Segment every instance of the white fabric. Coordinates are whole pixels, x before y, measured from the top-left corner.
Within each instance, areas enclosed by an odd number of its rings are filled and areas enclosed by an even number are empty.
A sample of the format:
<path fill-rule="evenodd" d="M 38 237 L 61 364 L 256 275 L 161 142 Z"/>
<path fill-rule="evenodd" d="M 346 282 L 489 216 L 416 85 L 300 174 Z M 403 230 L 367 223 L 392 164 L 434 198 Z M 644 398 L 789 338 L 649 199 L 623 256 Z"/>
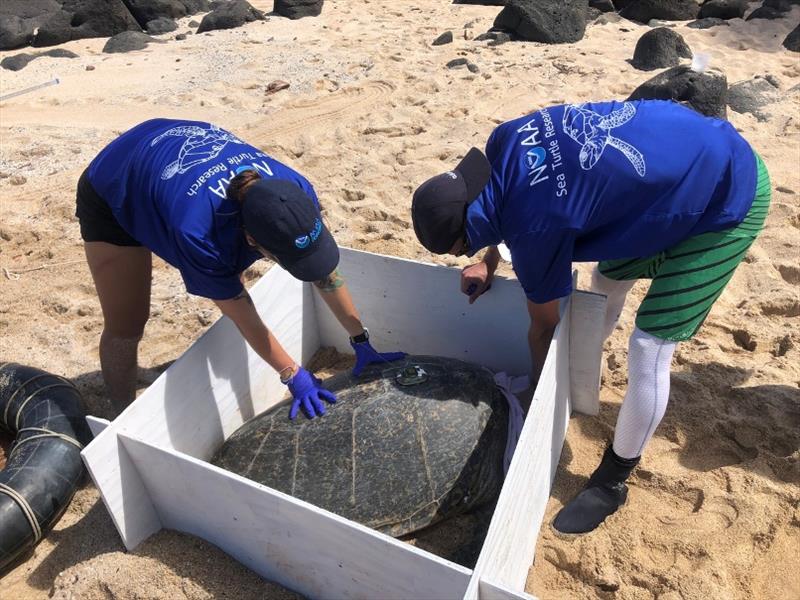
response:
<path fill-rule="evenodd" d="M 677 343 L 663 340 L 635 328 L 629 342 L 628 365 L 628 388 L 617 421 L 613 446 L 613 450 L 619 457 L 631 459 L 640 456 L 666 411 L 669 396 L 670 380 L 670 363 Z"/>
<path fill-rule="evenodd" d="M 596 265 L 592 273 L 591 290 L 593 292 L 605 295 L 607 299 L 606 311 L 603 334 L 605 340 L 613 333 L 622 311 L 627 294 L 636 282 L 636 280 L 627 280 L 617 281 L 602 275 Z"/>
<path fill-rule="evenodd" d="M 508 247 L 503 243 L 497 245 L 498 251 L 502 260 L 511 263 L 511 253 Z"/>

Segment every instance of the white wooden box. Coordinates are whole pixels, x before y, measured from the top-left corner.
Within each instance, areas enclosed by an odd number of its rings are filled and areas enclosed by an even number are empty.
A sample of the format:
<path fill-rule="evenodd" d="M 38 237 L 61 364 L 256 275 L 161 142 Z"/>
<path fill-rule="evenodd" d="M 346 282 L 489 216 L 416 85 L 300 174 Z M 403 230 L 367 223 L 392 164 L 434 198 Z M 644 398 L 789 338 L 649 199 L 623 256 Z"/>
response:
<path fill-rule="evenodd" d="M 205 462 L 232 432 L 253 416 L 282 401 L 286 392 L 276 373 L 251 350 L 228 318 L 221 318 L 111 424 L 89 418 L 97 437 L 81 454 L 124 543 L 129 551 L 163 527 L 201 536 L 264 577 L 311 598 L 497 599 L 530 598 L 523 590 L 565 436 L 573 397 L 584 412 L 596 412 L 603 297 L 577 291 L 562 307 L 562 315 L 474 571 Z M 459 290 L 459 270 L 344 249 L 340 266 L 376 348 L 458 358 L 519 376 L 530 371 L 527 333 L 529 324 L 524 295 L 517 282 L 497 277 L 491 291 L 470 307 Z M 341 352 L 351 352 L 346 334 L 311 287 L 275 266 L 249 291 L 262 317 L 291 355 L 305 364 L 321 346 L 334 346 Z M 570 355 L 570 337 L 581 336 Z M 581 331 L 571 333 L 570 323 L 580 322 Z"/>

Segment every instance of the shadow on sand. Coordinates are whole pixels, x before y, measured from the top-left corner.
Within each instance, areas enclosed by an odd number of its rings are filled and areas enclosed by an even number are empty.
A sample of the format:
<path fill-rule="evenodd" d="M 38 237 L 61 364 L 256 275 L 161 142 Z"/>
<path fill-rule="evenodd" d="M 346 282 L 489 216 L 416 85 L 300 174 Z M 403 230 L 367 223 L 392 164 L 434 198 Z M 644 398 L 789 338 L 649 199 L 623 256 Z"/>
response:
<path fill-rule="evenodd" d="M 800 464 L 793 455 L 800 449 L 800 387 L 785 385 L 746 385 L 753 371 L 713 362 L 684 364 L 680 372 L 672 373 L 669 405 L 665 416 L 655 433 L 655 438 L 663 438 L 675 443 L 680 440 L 677 459 L 681 466 L 697 472 L 707 472 L 723 467 L 735 465 L 779 483 L 800 484 Z M 573 418 L 572 426 L 577 426 L 585 437 L 605 445 L 611 442 L 620 404 L 601 401 L 600 413 L 596 418 L 579 415 Z M 568 440 L 564 446 L 552 495 L 563 503 L 569 501 L 585 484 L 589 474 L 574 473 L 570 468 L 574 455 Z"/>

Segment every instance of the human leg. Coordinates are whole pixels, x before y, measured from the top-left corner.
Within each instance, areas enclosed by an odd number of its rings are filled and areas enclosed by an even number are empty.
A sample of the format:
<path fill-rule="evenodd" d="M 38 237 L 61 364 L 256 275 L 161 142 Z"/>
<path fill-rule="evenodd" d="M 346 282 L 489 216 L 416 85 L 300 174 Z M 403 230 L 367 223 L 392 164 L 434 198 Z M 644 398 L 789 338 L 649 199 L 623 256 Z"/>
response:
<path fill-rule="evenodd" d="M 665 412 L 669 394 L 669 366 L 677 342 L 689 339 L 697 332 L 762 228 L 768 212 L 770 199 L 769 177 L 759 158 L 759 177 L 757 193 L 750 210 L 742 223 L 731 229 L 692 237 L 665 252 L 650 288 L 637 313 L 636 328 L 630 340 L 628 361 L 629 373 L 628 389 L 617 421 L 613 449 L 621 457 L 630 458 L 639 457 Z"/>
<path fill-rule="evenodd" d="M 138 343 L 149 315 L 151 268 L 151 253 L 120 226 L 106 201 L 97 194 L 88 178 L 88 169 L 79 177 L 76 196 L 76 215 L 79 221 L 81 236 L 84 241 L 87 260 L 100 301 L 104 319 L 104 327 L 100 342 L 101 369 L 113 409 L 119 414 L 135 398 Z"/>
<path fill-rule="evenodd" d="M 618 322 L 628 293 L 635 283 L 637 279 L 623 279 L 617 280 L 606 276 L 601 272 L 600 265 L 597 265 L 592 272 L 591 291 L 597 293 L 607 296 L 606 310 L 603 329 L 603 339 L 606 340 L 613 332 Z"/>
<path fill-rule="evenodd" d="M 759 176 L 756 195 L 750 210 L 742 223 L 732 229 L 695 236 L 659 255 L 651 264 L 653 270 L 645 276 L 653 277 L 653 282 L 637 314 L 636 327 L 629 343 L 629 377 L 628 388 L 617 422 L 613 445 L 606 450 L 600 465 L 591 476 L 585 488 L 560 511 L 553 523 L 555 530 L 564 533 L 585 533 L 593 530 L 625 503 L 627 496 L 625 481 L 635 467 L 665 412 L 669 395 L 670 362 L 677 342 L 693 337 L 762 228 L 768 212 L 770 200 L 769 178 L 763 163 L 758 159 Z M 617 261 L 616 274 L 621 275 L 628 268 L 638 266 L 637 261 Z"/>
<path fill-rule="evenodd" d="M 616 424 L 613 446 L 613 450 L 618 457 L 629 459 L 638 458 L 660 422 L 666 410 L 669 396 L 670 380 L 670 364 L 677 343 L 661 339 L 635 328 L 629 342 L 628 365 L 628 387 Z"/>
<path fill-rule="evenodd" d="M 149 316 L 151 277 L 151 251 L 143 246 L 118 246 L 105 242 L 85 242 L 85 252 L 101 305 L 104 321 L 104 326 L 100 341 L 100 359 L 103 376 L 112 406 L 117 414 L 126 408 L 135 398 L 138 344 Z"/>

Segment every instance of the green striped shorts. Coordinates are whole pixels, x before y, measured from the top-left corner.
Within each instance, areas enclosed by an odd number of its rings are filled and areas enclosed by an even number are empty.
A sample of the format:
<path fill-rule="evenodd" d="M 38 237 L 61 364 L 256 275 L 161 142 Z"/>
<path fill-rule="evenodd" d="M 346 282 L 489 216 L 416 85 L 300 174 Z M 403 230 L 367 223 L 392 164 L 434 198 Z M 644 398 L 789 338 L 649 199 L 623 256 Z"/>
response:
<path fill-rule="evenodd" d="M 603 261 L 597 266 L 603 275 L 614 280 L 653 279 L 651 285 L 637 313 L 636 327 L 658 338 L 671 341 L 683 341 L 693 337 L 706 318 L 713 305 L 733 275 L 735 270 L 762 229 L 768 213 L 771 195 L 769 175 L 761 158 L 756 153 L 757 171 L 757 189 L 753 203 L 744 220 L 734 228 L 693 236 L 673 247 L 648 258 L 626 259 Z"/>

